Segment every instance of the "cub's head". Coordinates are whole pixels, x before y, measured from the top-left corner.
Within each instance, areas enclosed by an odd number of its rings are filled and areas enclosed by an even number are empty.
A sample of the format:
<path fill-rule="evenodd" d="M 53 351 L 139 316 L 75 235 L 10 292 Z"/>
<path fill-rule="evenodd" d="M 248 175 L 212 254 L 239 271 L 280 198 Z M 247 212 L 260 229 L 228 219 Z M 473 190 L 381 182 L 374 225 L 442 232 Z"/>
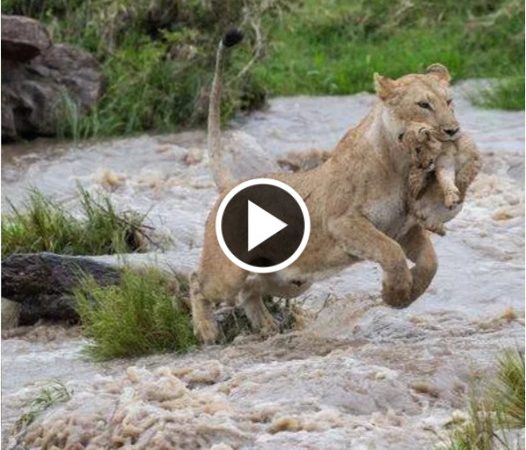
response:
<path fill-rule="evenodd" d="M 411 164 L 421 170 L 428 172 L 434 169 L 435 163 L 442 150 L 442 143 L 436 139 L 434 131 L 420 123 L 415 122 L 408 125 L 405 132 L 402 137 L 402 143 L 407 150 L 411 158 Z"/>
<path fill-rule="evenodd" d="M 454 114 L 450 84 L 450 76 L 447 68 L 440 64 L 433 64 L 426 69 L 426 74 L 410 74 L 394 80 L 375 73 L 374 79 L 376 92 L 389 113 L 398 124 L 407 124 L 411 122 L 419 122 L 425 124 L 436 132 L 439 139 L 443 141 L 454 140 L 459 137 L 460 126 Z"/>

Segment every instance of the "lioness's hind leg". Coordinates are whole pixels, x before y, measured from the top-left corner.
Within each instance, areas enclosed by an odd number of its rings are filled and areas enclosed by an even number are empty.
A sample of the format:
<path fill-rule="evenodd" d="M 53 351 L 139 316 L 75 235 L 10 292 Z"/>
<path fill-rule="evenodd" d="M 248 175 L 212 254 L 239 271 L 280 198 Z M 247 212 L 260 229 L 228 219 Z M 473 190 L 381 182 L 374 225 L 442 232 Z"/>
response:
<path fill-rule="evenodd" d="M 204 344 L 212 344 L 217 340 L 218 334 L 218 328 L 213 315 L 213 303 L 203 295 L 198 275 L 195 273 L 190 276 L 190 293 L 194 333 Z"/>
<path fill-rule="evenodd" d="M 273 334 L 278 331 L 278 327 L 269 311 L 264 304 L 262 298 L 262 284 L 257 275 L 248 277 L 240 294 L 240 303 L 244 310 L 253 328 L 262 334 L 267 335 Z"/>

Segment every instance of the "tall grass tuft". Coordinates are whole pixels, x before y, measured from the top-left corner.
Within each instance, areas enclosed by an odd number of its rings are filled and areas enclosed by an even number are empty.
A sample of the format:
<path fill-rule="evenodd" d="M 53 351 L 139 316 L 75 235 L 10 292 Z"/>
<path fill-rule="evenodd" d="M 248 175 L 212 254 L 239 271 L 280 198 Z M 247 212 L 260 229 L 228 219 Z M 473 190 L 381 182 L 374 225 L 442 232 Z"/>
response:
<path fill-rule="evenodd" d="M 2 256 L 14 253 L 29 253 L 46 251 L 72 255 L 96 255 L 133 252 L 142 250 L 144 246 L 144 216 L 131 212 L 117 212 L 108 197 L 97 198 L 83 189 L 79 188 L 82 217 L 76 217 L 61 204 L 50 199 L 35 189 L 30 191 L 27 199 L 20 209 L 11 204 L 11 212 L 3 215 L 1 224 L 2 242 Z"/>
<path fill-rule="evenodd" d="M 78 306 L 78 310 L 85 335 L 92 340 L 86 350 L 94 359 L 101 360 L 123 357 L 130 357 L 168 351 L 185 352 L 196 346 L 197 342 L 193 333 L 190 313 L 178 303 L 174 301 L 169 285 L 169 280 L 156 269 L 150 268 L 140 273 L 127 269 L 123 270 L 121 282 L 118 286 L 101 287 L 92 278 L 84 277 L 74 293 Z"/>
<path fill-rule="evenodd" d="M 525 367 L 524 354 L 517 350 L 505 350 L 497 360 L 497 372 L 495 378 L 489 381 L 487 386 L 473 385 L 468 398 L 468 420 L 462 424 L 455 426 L 451 432 L 447 441 L 438 447 L 444 450 L 492 450 L 496 448 L 507 450 L 520 450 L 520 430 L 524 429 L 525 421 Z"/>
<path fill-rule="evenodd" d="M 491 395 L 496 407 L 501 422 L 510 428 L 524 428 L 525 424 L 525 362 L 523 353 L 515 350 L 506 350 L 498 361 L 498 371 L 496 379 L 492 386 Z"/>

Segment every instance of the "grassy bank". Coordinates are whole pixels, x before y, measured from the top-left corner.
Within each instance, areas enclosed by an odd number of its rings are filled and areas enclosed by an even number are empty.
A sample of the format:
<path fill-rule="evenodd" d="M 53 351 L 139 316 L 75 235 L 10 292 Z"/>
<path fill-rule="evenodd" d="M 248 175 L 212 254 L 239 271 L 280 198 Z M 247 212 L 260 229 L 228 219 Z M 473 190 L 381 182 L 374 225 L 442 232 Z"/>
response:
<path fill-rule="evenodd" d="M 422 0 L 413 2 L 380 0 L 375 1 L 359 0 L 351 2 L 344 0 L 306 0 L 273 29 L 271 47 L 266 62 L 256 68 L 256 76 L 272 95 L 312 94 L 348 94 L 371 89 L 372 73 L 377 72 L 393 77 L 423 70 L 429 63 L 440 62 L 446 65 L 455 80 L 480 77 L 506 79 L 505 86 L 494 95 L 489 95 L 486 105 L 512 109 L 524 109 L 524 3 L 519 0 L 490 1 L 480 0 L 431 2 Z"/>
<path fill-rule="evenodd" d="M 273 0 L 266 2 L 251 0 L 204 1 L 144 0 L 41 0 L 7 0 L 2 3 L 2 12 L 30 15 L 45 22 L 55 41 L 72 43 L 91 51 L 101 63 L 107 83 L 104 96 L 90 115 L 79 117 L 74 105 L 67 105 L 68 116 L 60 130 L 63 135 L 81 138 L 92 136 L 128 134 L 150 130 L 170 131 L 202 124 L 206 116 L 208 88 L 211 80 L 215 47 L 223 31 L 232 24 L 240 24 L 248 37 L 235 53 L 229 65 L 223 112 L 226 119 L 238 110 L 248 110 L 262 106 L 266 93 L 271 95 L 320 94 L 348 94 L 371 89 L 374 71 L 394 77 L 421 70 L 431 63 L 440 62 L 448 66 L 455 79 L 478 77 L 503 79 L 503 84 L 493 92 L 481 94 L 480 103 L 485 106 L 512 109 L 524 109 L 524 3 L 519 0 L 414 1 L 362 0 Z M 261 57 L 261 61 L 243 70 L 254 56 Z"/>
<path fill-rule="evenodd" d="M 230 81 L 224 92 L 224 115 L 231 116 L 234 111 L 251 109 L 261 106 L 264 96 L 263 88 L 256 83 L 249 70 L 240 73 L 255 54 L 256 41 L 250 24 L 262 17 L 274 15 L 286 0 L 272 0 L 262 4 L 258 1 L 228 0 L 217 2 L 162 0 L 41 0 L 7 0 L 2 3 L 2 13 L 27 15 L 41 20 L 47 27 L 54 42 L 65 42 L 87 49 L 100 61 L 106 81 L 105 92 L 97 106 L 89 115 L 80 117 L 75 106 L 66 101 L 66 117 L 59 131 L 62 135 L 83 138 L 91 136 L 130 134 L 149 130 L 166 131 L 202 124 L 207 114 L 208 90 L 211 81 L 217 44 L 227 28 L 234 24 L 246 24 L 246 38 L 229 65 L 227 77 Z"/>

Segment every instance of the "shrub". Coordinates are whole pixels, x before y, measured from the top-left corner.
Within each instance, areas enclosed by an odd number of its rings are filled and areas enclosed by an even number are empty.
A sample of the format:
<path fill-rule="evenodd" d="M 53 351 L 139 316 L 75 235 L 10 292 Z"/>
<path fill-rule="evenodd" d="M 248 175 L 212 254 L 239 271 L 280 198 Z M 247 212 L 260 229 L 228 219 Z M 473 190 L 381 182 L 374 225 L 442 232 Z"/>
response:
<path fill-rule="evenodd" d="M 103 360 L 112 358 L 137 356 L 153 353 L 173 351 L 184 352 L 196 346 L 197 342 L 194 336 L 189 311 L 175 301 L 169 286 L 169 279 L 156 269 L 149 268 L 139 272 L 123 269 L 120 285 L 101 287 L 93 278 L 87 277 L 82 278 L 78 287 L 74 292 L 84 333 L 92 341 L 87 348 L 88 353 L 96 359 Z"/>

